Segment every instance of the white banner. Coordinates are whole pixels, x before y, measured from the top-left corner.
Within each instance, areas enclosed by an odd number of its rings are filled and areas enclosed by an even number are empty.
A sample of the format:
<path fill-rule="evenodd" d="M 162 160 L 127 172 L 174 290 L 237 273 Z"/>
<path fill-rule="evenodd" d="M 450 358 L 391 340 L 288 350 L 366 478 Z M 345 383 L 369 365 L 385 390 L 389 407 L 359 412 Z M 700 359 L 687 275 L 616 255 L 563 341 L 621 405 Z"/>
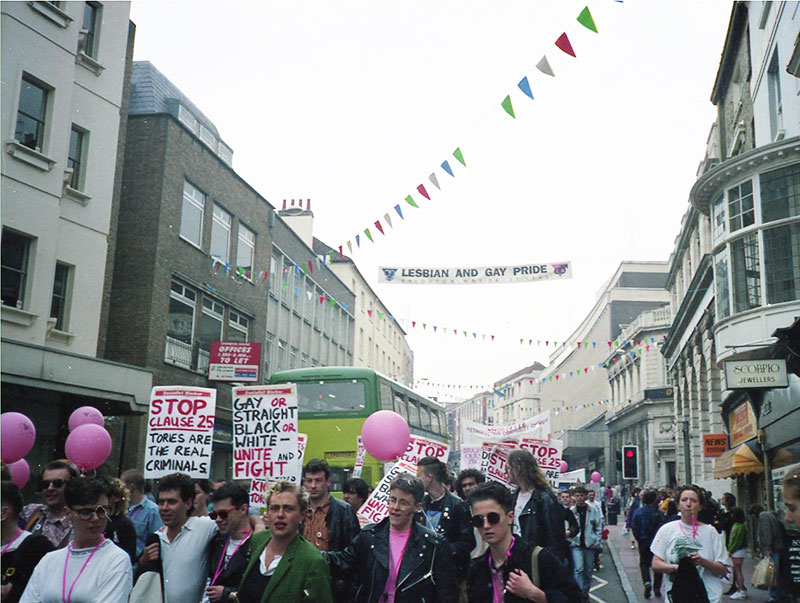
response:
<path fill-rule="evenodd" d="M 556 279 L 571 279 L 571 263 L 567 261 L 515 266 L 499 266 L 464 268 L 450 267 L 379 267 L 378 283 L 409 284 L 482 284 L 527 282 Z"/>
<path fill-rule="evenodd" d="M 575 483 L 580 482 L 585 484 L 586 480 L 586 474 L 585 469 L 579 469 L 559 474 L 559 483 Z"/>
<path fill-rule="evenodd" d="M 301 470 L 301 455 L 298 445 L 297 420 L 297 396 L 295 384 L 233 387 L 233 480 L 246 479 L 285 480 L 299 485 Z"/>
<path fill-rule="evenodd" d="M 182 386 L 161 386 L 152 388 L 145 446 L 144 475 L 145 479 L 156 479 L 175 472 L 184 473 L 195 479 L 209 478 L 215 415 L 216 389 Z"/>
<path fill-rule="evenodd" d="M 357 515 L 362 526 L 371 523 L 378 523 L 388 515 L 388 509 L 389 487 L 392 480 L 402 473 L 406 473 L 416 476 L 416 466 L 410 464 L 403 460 L 400 460 L 391 467 L 378 484 L 359 510 Z"/>
<path fill-rule="evenodd" d="M 400 458 L 416 468 L 420 459 L 429 456 L 434 457 L 446 464 L 449 457 L 450 448 L 449 444 L 412 434 L 405 454 Z"/>
<path fill-rule="evenodd" d="M 491 426 L 467 420 L 462 420 L 462 444 L 471 444 L 480 445 L 486 441 L 500 441 L 504 439 L 525 437 L 545 440 L 549 438 L 551 431 L 550 411 L 548 410 L 524 421 L 505 426 Z"/>

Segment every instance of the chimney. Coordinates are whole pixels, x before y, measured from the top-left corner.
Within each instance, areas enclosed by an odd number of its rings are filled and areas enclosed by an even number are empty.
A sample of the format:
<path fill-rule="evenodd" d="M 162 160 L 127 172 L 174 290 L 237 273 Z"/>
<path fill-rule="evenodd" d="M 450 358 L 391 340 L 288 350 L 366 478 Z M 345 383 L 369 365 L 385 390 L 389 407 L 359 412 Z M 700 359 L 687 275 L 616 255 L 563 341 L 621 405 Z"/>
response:
<path fill-rule="evenodd" d="M 303 206 L 303 199 L 297 199 L 297 205 L 295 208 L 295 199 L 291 199 L 290 204 L 291 207 L 287 209 L 285 199 L 283 205 L 283 209 L 278 213 L 285 222 L 294 232 L 309 248 L 313 248 L 313 214 L 310 210 L 310 199 L 306 199 L 305 209 Z"/>
<path fill-rule="evenodd" d="M 282 209 L 285 210 L 287 206 L 287 202 L 286 199 L 283 199 Z"/>

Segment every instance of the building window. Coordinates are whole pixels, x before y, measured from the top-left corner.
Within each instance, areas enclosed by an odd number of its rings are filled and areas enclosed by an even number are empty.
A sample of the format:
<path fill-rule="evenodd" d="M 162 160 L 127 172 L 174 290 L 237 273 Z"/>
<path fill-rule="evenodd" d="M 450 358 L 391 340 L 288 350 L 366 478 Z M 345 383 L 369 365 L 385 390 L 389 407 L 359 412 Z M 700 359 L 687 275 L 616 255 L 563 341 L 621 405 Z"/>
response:
<path fill-rule="evenodd" d="M 231 148 L 230 148 L 220 141 L 218 145 L 218 155 L 228 166 L 232 166 L 232 158 L 233 152 Z"/>
<path fill-rule="evenodd" d="M 2 274 L 0 278 L 2 285 L 2 303 L 7 306 L 20 309 L 24 306 L 28 273 L 28 269 L 31 246 L 31 239 L 22 235 L 4 228 L 2 232 Z"/>
<path fill-rule="evenodd" d="M 44 86 L 36 82 L 28 76 L 23 75 L 15 132 L 15 139 L 23 145 L 37 151 L 41 151 L 43 146 L 46 110 L 48 91 Z"/>
<path fill-rule="evenodd" d="M 780 71 L 777 47 L 772 56 L 767 72 L 767 83 L 768 103 L 770 126 L 770 141 L 776 141 L 782 139 L 784 135 L 782 104 L 782 95 L 780 81 Z"/>
<path fill-rule="evenodd" d="M 99 4 L 92 2 L 86 2 L 84 9 L 82 28 L 85 32 L 85 43 L 82 51 L 87 55 L 93 58 L 97 58 L 97 41 L 98 27 L 101 8 Z"/>
<path fill-rule="evenodd" d="M 240 223 L 238 230 L 238 234 L 237 261 L 236 265 L 238 274 L 252 281 L 252 271 L 254 263 L 255 241 L 255 233 Z"/>
<path fill-rule="evenodd" d="M 233 311 L 231 311 L 229 315 L 229 324 L 227 341 L 238 342 L 245 342 L 249 341 L 249 329 L 250 319 Z"/>
<path fill-rule="evenodd" d="M 216 150 L 216 138 L 211 131 L 201 124 L 199 128 L 199 136 L 202 141 L 214 150 Z"/>
<path fill-rule="evenodd" d="M 68 153 L 67 167 L 72 170 L 70 177 L 69 186 L 76 190 L 83 190 L 85 167 L 84 160 L 86 153 L 86 133 L 73 125 L 71 131 Z"/>
<path fill-rule="evenodd" d="M 797 300 L 800 292 L 800 223 L 795 222 L 789 225 L 763 230 L 764 247 L 765 278 L 767 298 L 767 304 L 773 304 Z"/>
<path fill-rule="evenodd" d="M 752 181 L 749 180 L 728 190 L 728 207 L 730 230 L 732 232 L 753 224 L 755 220 Z"/>
<path fill-rule="evenodd" d="M 712 212 L 712 238 L 713 244 L 715 244 L 722 240 L 726 231 L 726 205 L 723 198 L 719 198 L 713 205 Z"/>
<path fill-rule="evenodd" d="M 201 372 L 206 372 L 209 365 L 211 341 L 222 341 L 222 330 L 225 309 L 223 305 L 207 297 L 202 300 L 202 310 L 199 322 L 197 339 L 198 343 L 198 349 L 197 370 Z"/>
<path fill-rule="evenodd" d="M 227 264 L 229 259 L 230 233 L 232 220 L 231 215 L 215 203 L 213 209 L 213 217 L 211 235 L 211 256 Z"/>
<path fill-rule="evenodd" d="M 733 283 L 733 297 L 734 313 L 740 312 L 759 307 L 761 303 L 761 289 L 758 233 L 751 233 L 731 243 L 731 259 Z"/>
<path fill-rule="evenodd" d="M 52 294 L 50 317 L 56 319 L 55 329 L 61 331 L 66 331 L 68 326 L 67 322 L 69 285 L 71 268 L 69 265 L 59 262 L 56 263 Z"/>
<path fill-rule="evenodd" d="M 768 222 L 800 215 L 800 163 L 799 163 L 765 173 L 760 175 L 760 191 L 762 222 Z"/>
<path fill-rule="evenodd" d="M 182 105 L 178 105 L 178 119 L 188 127 L 193 133 L 197 131 L 198 122 L 191 112 Z"/>
<path fill-rule="evenodd" d="M 187 181 L 184 182 L 180 230 L 180 236 L 198 247 L 201 247 L 203 220 L 205 201 L 205 195 L 199 190 Z"/>
<path fill-rule="evenodd" d="M 197 297 L 196 292 L 174 281 L 171 286 L 169 305 L 168 325 L 165 352 L 165 361 L 188 369 L 192 369 L 194 320 Z"/>
<path fill-rule="evenodd" d="M 728 259 L 726 251 L 724 250 L 715 255 L 714 260 L 714 278 L 716 286 L 717 319 L 723 319 L 730 315 L 729 301 L 728 266 Z"/>

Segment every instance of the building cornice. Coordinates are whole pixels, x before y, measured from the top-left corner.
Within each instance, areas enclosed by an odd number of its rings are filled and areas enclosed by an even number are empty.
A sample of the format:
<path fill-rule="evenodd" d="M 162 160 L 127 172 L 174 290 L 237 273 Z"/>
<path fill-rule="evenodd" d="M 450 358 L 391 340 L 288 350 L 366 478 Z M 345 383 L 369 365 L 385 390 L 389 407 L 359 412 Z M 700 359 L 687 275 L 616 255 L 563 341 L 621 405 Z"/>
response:
<path fill-rule="evenodd" d="M 667 340 L 661 350 L 663 355 L 667 358 L 671 357 L 676 350 L 680 336 L 687 328 L 687 326 L 694 316 L 708 288 L 712 286 L 713 280 L 712 258 L 711 254 L 705 254 L 702 258 L 695 274 L 688 288 L 687 293 L 682 300 L 673 320 L 667 335 Z"/>

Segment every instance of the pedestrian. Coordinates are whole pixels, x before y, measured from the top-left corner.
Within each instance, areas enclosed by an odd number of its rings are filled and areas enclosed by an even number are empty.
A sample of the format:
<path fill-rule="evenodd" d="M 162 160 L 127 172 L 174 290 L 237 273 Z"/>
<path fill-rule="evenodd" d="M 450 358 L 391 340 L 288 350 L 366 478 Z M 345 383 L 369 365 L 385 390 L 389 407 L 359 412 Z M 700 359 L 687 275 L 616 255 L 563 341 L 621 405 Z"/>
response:
<path fill-rule="evenodd" d="M 733 523 L 726 547 L 733 564 L 733 574 L 732 587 L 735 587 L 735 592 L 729 596 L 731 599 L 738 600 L 747 598 L 747 592 L 742 571 L 742 565 L 747 552 L 747 539 L 746 516 L 743 510 L 739 507 L 734 507 L 731 511 L 731 519 Z"/>
<path fill-rule="evenodd" d="M 568 540 L 578 534 L 579 528 L 577 521 L 571 510 L 572 502 L 572 496 L 568 490 L 561 490 L 558 494 L 558 499 L 564 509 L 564 522 L 565 535 Z M 570 556 L 570 568 L 571 566 L 571 554 Z"/>
<path fill-rule="evenodd" d="M 667 508 L 666 517 L 665 523 L 678 520 L 680 519 L 680 515 L 678 511 L 678 507 L 677 503 L 673 498 L 670 502 Z M 698 515 L 698 521 L 701 521 L 699 513 Z"/>
<path fill-rule="evenodd" d="M 354 582 L 356 587 L 354 603 L 456 603 L 459 597 L 454 564 L 450 555 L 450 548 L 440 537 L 419 522 L 414 521 L 415 514 L 421 512 L 425 490 L 422 481 L 416 476 L 402 474 L 390 482 L 388 501 L 389 516 L 378 523 L 366 526 L 343 551 L 322 553 L 331 566 L 355 570 Z"/>
<path fill-rule="evenodd" d="M 194 508 L 192 515 L 196 517 L 204 517 L 209 515 L 209 497 L 212 490 L 212 483 L 207 479 L 197 479 L 195 482 L 195 487 Z"/>
<path fill-rule="evenodd" d="M 785 521 L 793 525 L 796 529 L 800 529 L 800 472 L 785 476 L 782 485 L 783 497 L 785 512 Z"/>
<path fill-rule="evenodd" d="M 369 496 L 369 488 L 367 483 L 363 480 L 359 478 L 350 478 L 344 482 L 343 489 L 343 500 L 351 506 L 355 513 L 359 510 Z"/>
<path fill-rule="evenodd" d="M 132 570 L 129 556 L 103 535 L 108 520 L 109 490 L 107 482 L 100 478 L 74 477 L 66 484 L 64 493 L 66 506 L 73 530 L 73 536 L 67 546 L 46 554 L 37 565 L 20 599 L 21 603 L 59 603 L 71 601 L 86 603 L 127 603 L 132 585 Z"/>
<path fill-rule="evenodd" d="M 731 563 L 722 536 L 713 527 L 698 521 L 696 517 L 704 502 L 702 494 L 696 486 L 682 486 L 675 491 L 681 520 L 663 524 L 656 534 L 650 547 L 654 556 L 652 566 L 654 571 L 665 574 L 674 575 L 677 571 L 683 558 L 693 566 L 701 579 L 710 603 L 719 603 L 723 592 L 722 579 L 728 572 Z"/>
<path fill-rule="evenodd" d="M 158 511 L 158 506 L 144 494 L 145 481 L 142 472 L 137 469 L 130 469 L 123 472 L 120 477 L 123 483 L 129 491 L 129 502 L 127 514 L 133 523 L 136 533 L 136 543 L 135 560 L 142 554 L 147 536 L 160 528 L 163 524 Z"/>
<path fill-rule="evenodd" d="M 187 474 L 173 473 L 160 479 L 157 488 L 159 513 L 164 525 L 156 531 L 156 541 L 146 546 L 138 561 L 137 577 L 157 565 L 160 559 L 163 570 L 163 582 L 166 601 L 170 603 L 199 601 L 203 595 L 208 573 L 208 547 L 217 532 L 216 523 L 208 517 L 195 517 L 191 515 L 194 509 L 195 483 Z"/>
<path fill-rule="evenodd" d="M 466 500 L 470 490 L 479 484 L 485 482 L 485 475 L 477 469 L 471 468 L 462 470 L 457 478 L 455 487 L 457 495 L 463 500 Z"/>
<path fill-rule="evenodd" d="M 652 593 L 657 597 L 661 597 L 661 590 L 663 579 L 663 574 L 654 571 L 652 584 L 650 577 L 650 570 L 653 559 L 653 554 L 650 549 L 653 539 L 661 526 L 665 523 L 666 517 L 656 506 L 657 495 L 654 490 L 646 490 L 642 497 L 642 506 L 635 512 L 632 522 L 632 530 L 638 544 L 640 572 L 644 588 L 644 599 L 650 599 Z"/>
<path fill-rule="evenodd" d="M 127 517 L 127 503 L 130 493 L 119 478 L 106 479 L 109 486 L 109 504 L 110 514 L 104 536 L 113 542 L 127 553 L 132 564 L 135 562 L 137 540 L 136 529 L 131 519 Z"/>
<path fill-rule="evenodd" d="M 580 599 L 580 590 L 568 570 L 548 550 L 525 542 L 513 534 L 513 497 L 506 487 L 496 482 L 482 483 L 471 491 L 467 499 L 472 511 L 472 523 L 488 546 L 487 552 L 472 562 L 468 574 L 468 603 L 494 603 L 498 601 L 513 603 L 524 601 L 545 601 L 549 603 L 570 602 Z"/>
<path fill-rule="evenodd" d="M 330 467 L 326 461 L 319 459 L 312 459 L 303 467 L 302 478 L 303 487 L 308 494 L 309 504 L 305 510 L 302 532 L 304 538 L 320 551 L 340 551 L 350 544 L 360 529 L 357 517 L 349 504 L 330 495 L 331 477 Z M 351 596 L 353 587 L 352 578 L 348 572 L 334 568 L 331 572 L 331 589 L 336 600 L 345 599 Z"/>
<path fill-rule="evenodd" d="M 796 471 L 785 476 L 782 482 L 782 491 L 785 515 L 785 521 L 790 524 L 793 531 L 800 529 L 800 472 Z M 796 598 L 791 601 L 797 601 L 800 597 L 797 596 L 800 589 L 798 576 L 792 573 L 792 555 L 790 533 L 785 533 L 787 538 L 780 561 L 779 584 L 786 593 L 792 593 Z"/>
<path fill-rule="evenodd" d="M 730 493 L 724 493 L 720 500 L 722 507 L 718 513 L 715 522 L 715 526 L 720 533 L 724 533 L 726 543 L 730 535 L 730 531 L 733 524 L 731 517 L 731 511 L 736 505 L 736 497 Z"/>
<path fill-rule="evenodd" d="M 73 537 L 72 526 L 66 505 L 64 495 L 67 483 L 79 474 L 73 465 L 65 461 L 57 460 L 49 463 L 43 471 L 39 487 L 43 493 L 44 503 L 32 503 L 25 506 L 20 516 L 20 524 L 24 529 L 33 533 L 41 532 L 57 549 L 66 546 Z"/>
<path fill-rule="evenodd" d="M 641 504 L 641 497 L 642 489 L 634 488 L 632 495 L 632 501 L 627 513 L 626 516 L 625 528 L 629 531 L 631 540 L 631 549 L 636 549 L 636 541 L 631 528 L 631 523 L 633 515 L 640 506 Z"/>
<path fill-rule="evenodd" d="M 19 488 L 12 481 L 3 481 L 0 487 L 0 544 L 2 548 L 0 555 L 2 562 L 2 586 L 0 586 L 0 599 L 5 603 L 17 603 L 35 568 L 44 555 L 54 550 L 53 544 L 41 533 L 33 534 L 18 527 L 18 517 L 23 507 L 23 499 Z"/>
<path fill-rule="evenodd" d="M 248 561 L 237 591 L 230 598 L 233 602 L 246 603 L 289 602 L 332 603 L 329 569 L 321 554 L 315 547 L 299 534 L 299 528 L 308 506 L 308 494 L 290 482 L 278 481 L 266 495 L 266 516 L 269 529 L 257 533 L 251 537 Z"/>
<path fill-rule="evenodd" d="M 509 452 L 506 469 L 509 481 L 518 487 L 514 490 L 515 510 L 515 530 L 527 543 L 541 546 L 548 549 L 566 567 L 568 563 L 569 547 L 564 530 L 563 511 L 545 476 L 530 451 L 517 449 Z"/>
<path fill-rule="evenodd" d="M 208 517 L 216 522 L 218 533 L 212 541 L 209 550 L 209 583 L 206 589 L 206 597 L 212 603 L 216 603 L 228 601 L 232 593 L 236 591 L 241 581 L 248 559 L 247 554 L 250 538 L 253 533 L 249 520 L 249 492 L 246 487 L 230 483 L 223 485 L 211 493 L 212 510 Z"/>
<path fill-rule="evenodd" d="M 598 550 L 602 547 L 602 518 L 600 510 L 596 506 L 588 504 L 588 490 L 583 486 L 579 486 L 574 489 L 575 504 L 571 509 L 576 518 L 579 529 L 578 534 L 571 539 L 570 543 L 575 579 L 581 590 L 582 602 L 589 603 L 589 590 L 591 583 L 591 576 Z"/>
<path fill-rule="evenodd" d="M 774 513 L 766 510 L 759 504 L 753 504 L 750 508 L 749 513 L 757 523 L 756 533 L 759 551 L 761 558 L 769 558 L 774 565 L 776 577 L 781 574 L 781 554 L 784 548 L 784 530 L 778 519 Z M 768 603 L 776 603 L 784 597 L 780 583 L 776 579 L 776 584 L 769 588 L 769 598 Z"/>

